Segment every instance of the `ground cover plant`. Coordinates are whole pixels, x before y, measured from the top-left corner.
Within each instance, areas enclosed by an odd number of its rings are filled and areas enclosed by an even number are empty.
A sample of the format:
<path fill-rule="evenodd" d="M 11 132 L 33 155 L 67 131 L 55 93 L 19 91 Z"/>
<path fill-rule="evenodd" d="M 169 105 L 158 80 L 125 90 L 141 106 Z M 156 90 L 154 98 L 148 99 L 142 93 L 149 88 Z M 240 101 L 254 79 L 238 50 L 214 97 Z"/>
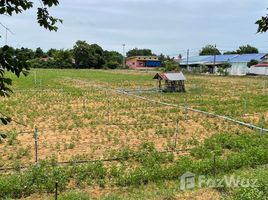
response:
<path fill-rule="evenodd" d="M 152 79 L 154 74 L 150 72 L 78 70 L 32 70 L 28 77 L 14 80 L 14 94 L 7 100 L 3 98 L 0 102 L 1 111 L 13 116 L 16 121 L 6 126 L 1 126 L 0 133 L 8 136 L 0 142 L 1 155 L 0 164 L 2 168 L 12 167 L 20 172 L 13 173 L 6 171 L 0 177 L 1 197 L 10 198 L 21 198 L 37 193 L 54 193 L 55 181 L 58 181 L 62 198 L 67 199 L 77 195 L 83 198 L 91 198 L 95 197 L 85 195 L 84 189 L 98 187 L 102 190 L 115 188 L 134 187 L 168 181 L 173 181 L 187 171 L 212 176 L 216 165 L 218 176 L 227 173 L 231 173 L 242 168 L 254 168 L 268 163 L 267 136 L 259 131 L 250 130 L 233 123 L 176 108 L 145 101 L 121 94 L 116 90 L 129 90 L 145 88 L 155 88 L 156 84 Z M 155 92 L 150 93 L 140 92 L 138 95 L 165 102 L 175 103 L 228 116 L 267 128 L 268 107 L 267 102 L 268 82 L 266 78 L 246 77 L 221 77 L 188 75 L 186 86 L 187 92 L 178 94 L 161 93 Z M 35 144 L 34 133 L 36 127 L 38 132 L 38 159 L 39 165 L 35 165 Z M 81 165 L 73 164 L 80 160 L 96 160 L 96 162 Z M 70 166 L 56 164 L 63 161 L 73 161 Z M 239 191 L 230 191 L 227 195 L 232 196 L 240 195 Z M 21 171 L 20 166 L 30 165 L 29 169 Z M 101 160 L 118 158 L 114 161 L 108 163 Z M 78 193 L 71 191 L 78 188 L 83 191 Z M 217 162 L 213 165 L 214 156 Z M 95 196 L 100 197 L 102 193 Z"/>

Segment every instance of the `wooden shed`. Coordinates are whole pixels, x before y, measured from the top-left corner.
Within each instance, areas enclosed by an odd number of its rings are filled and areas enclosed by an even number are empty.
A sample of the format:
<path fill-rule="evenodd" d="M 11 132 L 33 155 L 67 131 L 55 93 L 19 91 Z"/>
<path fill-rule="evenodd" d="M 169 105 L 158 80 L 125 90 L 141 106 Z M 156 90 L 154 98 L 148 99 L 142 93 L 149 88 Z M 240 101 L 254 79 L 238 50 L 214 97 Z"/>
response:
<path fill-rule="evenodd" d="M 182 72 L 166 72 L 164 73 L 157 73 L 154 77 L 153 79 L 157 79 L 158 81 L 158 87 L 159 91 L 168 92 L 185 92 L 185 83 L 186 79 Z M 164 84 L 162 82 L 163 80 Z"/>

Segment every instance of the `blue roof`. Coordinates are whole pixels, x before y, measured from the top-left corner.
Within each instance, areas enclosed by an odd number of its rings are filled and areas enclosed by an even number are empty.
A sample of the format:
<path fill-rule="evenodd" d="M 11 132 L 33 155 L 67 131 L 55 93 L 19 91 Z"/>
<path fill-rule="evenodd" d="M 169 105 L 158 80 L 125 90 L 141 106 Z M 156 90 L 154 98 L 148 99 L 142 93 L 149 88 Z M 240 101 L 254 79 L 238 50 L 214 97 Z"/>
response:
<path fill-rule="evenodd" d="M 260 53 L 256 54 L 240 54 L 242 55 L 236 54 L 217 55 L 214 57 L 214 55 L 202 56 L 193 56 L 188 58 L 188 64 L 198 64 L 213 63 L 215 58 L 215 63 L 230 62 L 230 63 L 239 62 L 248 62 L 251 60 L 255 60 L 259 61 L 268 53 Z M 186 65 L 187 63 L 187 58 L 185 58 L 181 60 L 180 64 L 182 65 Z"/>
<path fill-rule="evenodd" d="M 215 61 L 216 63 L 221 62 L 229 62 L 233 59 L 238 56 L 237 54 L 233 54 L 229 55 L 230 54 L 226 55 L 216 55 L 215 57 Z M 214 56 L 210 56 L 208 60 L 208 62 L 212 62 L 210 63 L 214 62 Z"/>
<path fill-rule="evenodd" d="M 256 60 L 260 61 L 266 54 L 267 56 L 267 53 L 260 53 L 256 54 L 243 54 L 239 55 L 231 60 L 231 62 L 249 62 L 251 60 Z"/>

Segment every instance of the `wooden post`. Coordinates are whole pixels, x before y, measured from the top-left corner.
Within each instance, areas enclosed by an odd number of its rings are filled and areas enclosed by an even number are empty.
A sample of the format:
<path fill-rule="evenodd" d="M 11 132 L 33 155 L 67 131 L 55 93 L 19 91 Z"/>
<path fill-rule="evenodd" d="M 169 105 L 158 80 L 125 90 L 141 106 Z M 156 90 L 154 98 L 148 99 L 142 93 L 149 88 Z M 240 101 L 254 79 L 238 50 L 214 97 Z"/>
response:
<path fill-rule="evenodd" d="M 58 200 L 58 182 L 56 182 L 55 185 L 55 200 Z"/>
<path fill-rule="evenodd" d="M 35 144 L 35 163 L 39 162 L 38 161 L 38 130 L 36 126 L 35 128 L 34 134 Z"/>

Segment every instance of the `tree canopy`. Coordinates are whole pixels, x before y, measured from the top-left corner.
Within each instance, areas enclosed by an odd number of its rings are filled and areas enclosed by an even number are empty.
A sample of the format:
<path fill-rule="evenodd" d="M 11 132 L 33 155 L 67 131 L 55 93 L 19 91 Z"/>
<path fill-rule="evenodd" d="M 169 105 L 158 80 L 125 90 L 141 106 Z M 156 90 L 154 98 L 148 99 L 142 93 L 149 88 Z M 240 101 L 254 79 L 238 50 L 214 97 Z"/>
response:
<path fill-rule="evenodd" d="M 258 49 L 257 48 L 252 46 L 248 44 L 247 45 L 243 45 L 239 47 L 236 51 L 229 51 L 223 53 L 225 54 L 248 54 L 255 53 L 259 53 Z"/>
<path fill-rule="evenodd" d="M 13 81 L 5 76 L 5 72 L 8 71 L 15 74 L 19 78 L 21 74 L 26 75 L 28 74 L 29 64 L 25 59 L 32 53 L 28 51 L 29 55 L 24 52 L 24 54 L 16 55 L 16 53 L 12 47 L 5 46 L 0 49 L 0 96 L 8 97 L 12 91 L 10 87 Z M 40 26 L 51 31 L 57 31 L 57 25 L 56 27 L 57 22 L 62 22 L 62 20 L 54 17 L 49 14 L 48 8 L 55 6 L 59 4 L 58 0 L 39 0 L 40 5 L 37 9 L 37 21 Z M 0 15 L 5 15 L 12 16 L 13 14 L 17 14 L 30 9 L 33 8 L 34 4 L 31 0 L 15 0 L 13 1 L 0 1 Z M 1 113 L 2 115 L 0 119 L 2 123 L 6 124 L 11 121 L 11 118 Z"/>
<path fill-rule="evenodd" d="M 101 68 L 105 63 L 105 61 L 103 57 L 104 52 L 102 48 L 99 45 L 95 44 L 89 44 L 85 41 L 79 41 L 81 40 L 77 41 L 74 47 L 73 46 L 73 50 L 75 61 L 75 65 L 76 63 L 77 68 Z"/>
<path fill-rule="evenodd" d="M 257 48 L 252 46 L 248 44 L 246 45 L 240 46 L 238 50 L 237 51 L 238 54 L 248 54 L 255 53 L 259 53 L 258 49 Z"/>
<path fill-rule="evenodd" d="M 133 49 L 128 51 L 126 55 L 128 56 L 126 57 L 137 56 L 150 56 L 154 55 L 150 49 L 141 49 L 135 48 Z"/>
<path fill-rule="evenodd" d="M 255 22 L 256 25 L 257 23 L 258 27 L 257 32 L 259 33 L 263 33 L 268 31 L 268 13 L 266 16 L 262 16 L 260 19 Z"/>
<path fill-rule="evenodd" d="M 211 45 L 205 45 L 207 46 L 203 47 L 199 53 L 200 56 L 205 55 L 218 55 L 222 54 L 220 52 L 216 47 L 217 46 Z"/>

